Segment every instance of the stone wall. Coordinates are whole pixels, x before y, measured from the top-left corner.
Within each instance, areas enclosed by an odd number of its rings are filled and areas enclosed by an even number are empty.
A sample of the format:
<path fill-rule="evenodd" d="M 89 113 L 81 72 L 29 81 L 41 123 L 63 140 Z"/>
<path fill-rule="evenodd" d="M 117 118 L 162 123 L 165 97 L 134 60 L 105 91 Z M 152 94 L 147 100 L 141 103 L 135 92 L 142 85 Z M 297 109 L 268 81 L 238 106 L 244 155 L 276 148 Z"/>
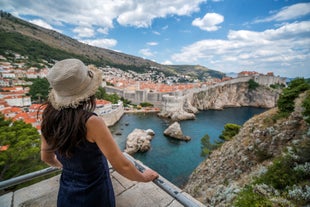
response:
<path fill-rule="evenodd" d="M 161 107 L 163 96 L 168 94 L 169 95 L 179 96 L 183 95 L 183 91 L 173 92 L 166 92 L 162 93 L 158 92 L 151 92 L 147 90 L 142 90 L 130 91 L 123 89 L 119 89 L 114 87 L 108 86 L 106 86 L 105 89 L 107 93 L 111 94 L 115 93 L 120 96 L 125 98 L 126 99 L 131 101 L 131 103 L 135 104 L 139 104 L 143 102 L 146 102 L 151 103 L 156 107 Z"/>
<path fill-rule="evenodd" d="M 112 126 L 117 122 L 118 122 L 121 117 L 122 117 L 124 113 L 124 109 L 123 104 L 119 104 L 116 108 L 114 108 L 108 113 L 98 113 L 99 116 L 103 118 L 107 126 Z"/>
<path fill-rule="evenodd" d="M 104 87 L 107 93 L 115 93 L 124 98 L 131 101 L 134 104 L 139 104 L 143 102 L 151 103 L 156 107 L 158 107 L 165 111 L 180 111 L 182 102 L 185 103 L 190 103 L 195 107 L 201 110 L 210 109 L 220 109 L 226 107 L 253 106 L 270 108 L 275 106 L 278 96 L 278 92 L 270 89 L 269 86 L 273 84 L 286 84 L 284 79 L 280 77 L 263 75 L 251 76 L 240 77 L 223 82 L 214 85 L 182 91 L 159 93 L 161 92 L 151 92 L 148 90 L 142 90 L 130 91 L 109 86 Z M 268 86 L 266 87 L 261 87 L 257 90 L 249 91 L 248 88 L 247 83 L 251 78 L 262 86 Z"/>

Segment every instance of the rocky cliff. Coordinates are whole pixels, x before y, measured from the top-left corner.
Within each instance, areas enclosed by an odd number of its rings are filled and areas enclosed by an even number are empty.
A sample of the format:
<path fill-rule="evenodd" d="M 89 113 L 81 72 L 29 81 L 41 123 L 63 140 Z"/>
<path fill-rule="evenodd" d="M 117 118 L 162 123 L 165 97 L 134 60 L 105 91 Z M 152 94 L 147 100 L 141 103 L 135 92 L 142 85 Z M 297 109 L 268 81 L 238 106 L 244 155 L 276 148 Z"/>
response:
<path fill-rule="evenodd" d="M 273 84 L 280 84 L 277 82 L 279 78 L 274 80 L 267 76 L 259 76 L 257 77 L 246 77 L 238 78 L 203 88 L 195 89 L 187 91 L 180 95 L 163 95 L 162 100 L 161 111 L 158 115 L 161 117 L 169 118 L 174 121 L 177 121 L 189 119 L 195 119 L 195 114 L 198 110 L 221 109 L 228 107 L 235 107 L 248 106 L 268 108 L 275 107 L 281 91 L 280 89 L 274 89 L 269 86 Z M 254 79 L 256 86 L 251 88 L 249 81 Z"/>
<path fill-rule="evenodd" d="M 212 152 L 210 156 L 198 166 L 192 174 L 184 190 L 202 202 L 207 206 L 232 206 L 232 202 L 240 189 L 250 182 L 252 177 L 262 174 L 266 171 L 266 167 L 271 164 L 273 158 L 280 155 L 287 147 L 297 143 L 301 140 L 305 139 L 309 139 L 309 125 L 303 120 L 301 102 L 302 96 L 295 101 L 295 110 L 289 117 L 275 120 L 274 115 L 278 112 L 276 107 L 252 118 L 243 125 L 239 133 L 230 141 L 226 142 L 218 149 Z M 256 99 L 253 95 L 246 95 L 246 85 L 241 86 L 229 86 L 234 94 L 239 98 L 234 98 L 229 93 L 223 92 L 229 97 L 224 100 L 236 101 L 238 99 L 242 101 L 240 104 L 247 103 L 247 100 Z M 214 107 L 215 108 L 220 108 L 224 105 L 217 102 L 207 106 L 203 102 L 199 101 L 197 105 L 202 108 Z M 264 104 L 267 106 L 273 106 L 265 97 L 260 104 Z M 212 93 L 210 95 L 204 94 L 207 99 L 217 100 L 214 97 L 210 97 Z M 256 96 L 260 96 L 261 92 L 255 92 Z M 218 99 L 224 99 L 224 95 L 220 95 Z M 238 94 L 237 89 L 242 89 Z M 220 92 L 220 88 L 216 91 Z"/>
<path fill-rule="evenodd" d="M 235 83 L 219 85 L 215 87 L 210 87 L 203 91 L 198 92 L 193 94 L 192 105 L 200 110 L 215 109 L 222 109 L 226 107 L 232 107 L 249 106 L 269 108 L 275 107 L 277 100 L 279 96 L 279 91 L 271 89 L 271 88 L 263 85 L 259 85 L 256 89 L 250 89 L 248 82 L 237 82 Z"/>

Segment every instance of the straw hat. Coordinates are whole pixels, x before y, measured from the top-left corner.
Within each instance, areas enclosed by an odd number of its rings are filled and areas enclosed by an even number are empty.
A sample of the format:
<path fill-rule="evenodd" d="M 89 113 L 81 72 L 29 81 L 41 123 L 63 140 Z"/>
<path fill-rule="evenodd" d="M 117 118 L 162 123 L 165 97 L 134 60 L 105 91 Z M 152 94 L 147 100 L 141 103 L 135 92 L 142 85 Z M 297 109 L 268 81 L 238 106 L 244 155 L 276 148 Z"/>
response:
<path fill-rule="evenodd" d="M 102 82 L 102 72 L 98 69 L 94 67 L 86 67 L 83 62 L 77 59 L 66 59 L 56 63 L 50 70 L 47 75 L 47 79 L 50 84 L 52 88 L 49 94 L 49 100 L 55 109 L 59 110 L 65 108 L 77 108 L 81 101 L 87 100 L 90 96 L 95 94 L 98 88 Z"/>

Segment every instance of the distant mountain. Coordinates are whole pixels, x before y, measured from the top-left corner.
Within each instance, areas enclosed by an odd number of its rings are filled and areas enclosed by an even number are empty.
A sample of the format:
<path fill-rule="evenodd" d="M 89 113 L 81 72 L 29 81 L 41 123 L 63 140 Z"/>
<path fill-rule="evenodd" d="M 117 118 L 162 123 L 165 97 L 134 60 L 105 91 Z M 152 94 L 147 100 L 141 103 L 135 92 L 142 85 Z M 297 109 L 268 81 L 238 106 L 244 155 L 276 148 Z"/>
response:
<path fill-rule="evenodd" d="M 233 78 L 236 78 L 238 75 L 238 73 L 232 72 L 228 72 L 230 73 L 226 73 L 226 76 Z"/>
<path fill-rule="evenodd" d="M 0 10 L 0 40 L 1 38 L 0 53 L 2 55 L 9 50 L 29 57 L 33 60 L 37 59 L 41 57 L 51 63 L 55 60 L 60 60 L 66 58 L 73 57 L 81 59 L 84 62 L 88 64 L 94 64 L 98 66 L 105 66 L 107 65 L 119 68 L 123 70 L 131 70 L 142 73 L 151 69 L 155 69 L 165 73 L 167 75 L 172 75 L 184 73 L 195 78 L 206 78 L 207 76 L 216 77 L 223 77 L 225 74 L 202 66 L 193 66 L 189 65 L 185 66 L 173 65 L 163 65 L 150 60 L 126 54 L 85 44 L 52 30 L 46 29 L 23 20 L 15 17 L 9 13 Z"/>

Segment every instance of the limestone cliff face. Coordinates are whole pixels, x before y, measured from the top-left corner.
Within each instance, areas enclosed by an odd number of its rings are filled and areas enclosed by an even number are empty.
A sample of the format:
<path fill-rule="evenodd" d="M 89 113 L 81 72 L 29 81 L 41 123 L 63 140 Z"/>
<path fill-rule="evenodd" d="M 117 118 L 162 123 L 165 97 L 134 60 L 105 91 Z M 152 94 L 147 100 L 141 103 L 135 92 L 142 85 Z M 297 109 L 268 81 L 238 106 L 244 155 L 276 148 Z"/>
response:
<path fill-rule="evenodd" d="M 245 123 L 240 130 L 239 134 L 234 137 L 231 141 L 226 142 L 218 149 L 212 152 L 210 156 L 198 166 L 192 174 L 184 190 L 199 200 L 207 206 L 231 206 L 233 200 L 242 187 L 251 181 L 252 176 L 260 175 L 266 170 L 266 166 L 270 165 L 273 157 L 280 155 L 283 151 L 287 147 L 303 139 L 310 139 L 307 133 L 309 126 L 304 120 L 302 114 L 302 107 L 300 107 L 302 98 L 298 98 L 296 102 L 295 110 L 288 118 L 278 120 L 274 123 L 271 117 L 278 111 L 276 107 L 254 117 Z M 240 91 L 237 96 L 246 103 L 245 97 L 250 97 L 255 98 L 250 95 L 242 95 Z M 227 93 L 225 93 L 230 101 L 236 100 Z M 233 91 L 237 92 L 237 86 L 231 86 Z M 260 104 L 267 104 L 269 100 L 264 100 Z M 213 107 L 220 108 L 220 104 L 211 106 Z M 262 159 L 266 155 L 271 159 Z M 243 93 L 246 87 L 241 87 Z M 198 102 L 204 106 L 199 107 L 205 107 L 202 102 Z"/>
<path fill-rule="evenodd" d="M 179 96 L 171 95 L 163 95 L 162 100 L 161 111 L 158 115 L 161 117 L 169 118 L 174 121 L 190 119 L 195 119 L 195 114 L 198 110 L 221 109 L 228 107 L 235 107 L 248 106 L 268 108 L 275 107 L 281 90 L 276 90 L 269 87 L 269 84 L 275 84 L 264 76 L 262 77 L 258 77 L 254 80 L 261 84 L 256 89 L 249 89 L 249 81 L 251 77 L 240 78 L 224 82 L 214 85 L 188 91 L 184 94 Z"/>
<path fill-rule="evenodd" d="M 200 110 L 215 109 L 222 109 L 226 107 L 232 107 L 249 106 L 269 108 L 275 107 L 277 100 L 279 96 L 279 91 L 274 90 L 268 87 L 261 85 L 255 89 L 249 89 L 249 86 L 247 82 L 240 82 L 237 83 L 218 85 L 215 87 L 210 87 L 203 91 L 198 92 L 193 94 L 192 103 L 193 106 Z"/>
<path fill-rule="evenodd" d="M 198 110 L 196 108 L 192 107 L 187 96 L 175 96 L 165 95 L 163 96 L 162 107 L 161 112 L 157 114 L 160 117 L 169 118 L 174 121 L 177 121 L 191 119 L 195 119 L 195 114 L 193 113 L 197 113 Z"/>

